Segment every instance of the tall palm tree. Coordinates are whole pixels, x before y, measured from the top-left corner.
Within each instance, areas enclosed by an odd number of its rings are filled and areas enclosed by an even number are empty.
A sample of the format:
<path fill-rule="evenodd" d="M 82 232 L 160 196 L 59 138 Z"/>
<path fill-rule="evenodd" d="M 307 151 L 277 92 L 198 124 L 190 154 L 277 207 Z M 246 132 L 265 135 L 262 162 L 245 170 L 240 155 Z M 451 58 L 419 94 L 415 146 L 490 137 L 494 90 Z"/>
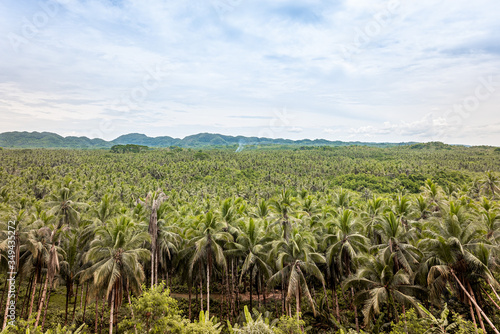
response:
<path fill-rule="evenodd" d="M 278 199 L 270 199 L 270 206 L 276 213 L 279 217 L 277 223 L 281 223 L 282 227 L 282 237 L 288 242 L 291 226 L 290 215 L 293 210 L 292 206 L 296 201 L 289 189 L 282 190 L 282 191 Z"/>
<path fill-rule="evenodd" d="M 122 303 L 124 289 L 127 294 L 129 288 L 134 294 L 139 295 L 141 291 L 141 284 L 145 278 L 141 261 L 147 261 L 150 254 L 149 250 L 142 248 L 144 243 L 150 241 L 149 234 L 141 230 L 136 223 L 126 216 L 121 216 L 110 221 L 107 225 L 99 227 L 96 232 L 96 239 L 92 241 L 89 251 L 86 255 L 86 259 L 94 264 L 84 273 L 83 280 L 87 277 L 92 277 L 95 288 L 99 290 L 102 289 L 105 291 L 105 298 L 109 301 L 111 308 L 110 312 L 109 333 L 112 334 L 115 319 L 114 318 L 115 309 L 119 309 Z"/>
<path fill-rule="evenodd" d="M 490 193 L 493 198 L 496 196 L 496 193 L 500 192 L 500 178 L 495 174 L 491 171 L 488 171 L 485 176 L 481 179 L 479 181 L 482 187 L 484 192 Z"/>
<path fill-rule="evenodd" d="M 442 221 L 436 223 L 432 229 L 425 232 L 428 238 L 421 241 L 427 254 L 427 259 L 424 263 L 424 267 L 428 268 L 428 283 L 430 287 L 431 297 L 437 300 L 448 286 L 455 292 L 459 300 L 469 304 L 471 316 L 474 320 L 473 304 L 479 319 L 482 326 L 482 315 L 490 323 L 489 319 L 484 313 L 473 296 L 478 294 L 478 291 L 474 292 L 472 287 L 478 287 L 480 278 L 491 276 L 488 268 L 474 253 L 474 249 L 480 245 L 482 234 L 481 230 L 477 228 L 476 224 L 469 219 L 462 205 L 450 202 Z"/>
<path fill-rule="evenodd" d="M 363 302 L 364 306 L 362 311 L 365 321 L 365 325 L 368 325 L 376 315 L 380 314 L 382 306 L 387 304 L 389 311 L 392 306 L 392 316 L 397 323 L 399 320 L 396 304 L 407 305 L 413 306 L 417 312 L 419 312 L 418 301 L 411 295 L 422 289 L 420 286 L 411 284 L 410 276 L 403 268 L 393 273 L 395 254 L 381 254 L 375 257 L 366 257 L 361 260 L 362 264 L 356 273 L 345 281 L 343 288 L 345 290 L 355 287 L 358 291 L 356 299 Z"/>
<path fill-rule="evenodd" d="M 240 283 L 245 275 L 245 274 L 249 273 L 250 299 L 250 311 L 253 307 L 252 296 L 253 279 L 258 275 L 263 275 L 267 280 L 271 275 L 271 267 L 266 263 L 271 239 L 265 234 L 264 230 L 257 225 L 254 219 L 250 218 L 248 221 L 244 221 L 240 223 L 238 236 L 234 244 L 235 245 L 235 249 L 244 260 L 241 270 Z M 230 254 L 236 252 L 226 251 Z"/>
<path fill-rule="evenodd" d="M 283 282 L 287 291 L 286 303 L 289 316 L 291 312 L 290 306 L 292 298 L 295 297 L 297 318 L 299 318 L 301 309 L 300 305 L 301 296 L 305 296 L 315 315 L 316 313 L 315 304 L 307 283 L 311 282 L 310 278 L 314 277 L 325 287 L 324 277 L 317 264 L 326 262 L 324 256 L 314 251 L 317 247 L 315 238 L 311 233 L 294 228 L 288 241 L 286 240 L 277 240 L 272 243 L 273 252 L 271 257 L 276 257 L 276 264 L 277 272 L 269 278 L 268 283 L 270 287 L 280 282 Z M 309 275 L 307 280 L 305 275 Z"/>
<path fill-rule="evenodd" d="M 48 212 L 48 214 L 56 216 L 59 220 L 57 225 L 57 229 L 61 228 L 64 225 L 74 225 L 79 219 L 80 215 L 78 209 L 79 209 L 89 206 L 85 203 L 77 201 L 81 195 L 77 190 L 77 185 L 75 185 L 71 178 L 65 177 L 57 187 L 49 196 L 49 201 L 46 202 L 46 205 L 51 208 Z"/>
<path fill-rule="evenodd" d="M 365 224 L 368 233 L 368 237 L 374 242 L 376 241 L 375 230 L 375 225 L 382 220 L 382 216 L 387 207 L 385 200 L 382 198 L 373 196 L 373 198 L 368 200 L 365 210 L 361 214 L 361 218 Z"/>
<path fill-rule="evenodd" d="M 157 244 L 158 236 L 158 226 L 157 221 L 158 219 L 157 212 L 161 204 L 168 198 L 164 192 L 159 189 L 157 191 L 149 192 L 145 199 L 138 199 L 137 203 L 141 204 L 146 207 L 150 210 L 149 226 L 148 231 L 150 235 L 151 243 L 151 287 L 158 283 L 158 261 L 159 257 Z"/>
<path fill-rule="evenodd" d="M 192 273 L 194 266 L 197 264 L 201 266 L 202 261 L 205 261 L 206 267 L 207 295 L 207 314 L 209 314 L 210 308 L 210 279 L 215 264 L 218 266 L 225 272 L 227 268 L 223 245 L 225 242 L 229 242 L 233 240 L 231 234 L 223 231 L 225 224 L 221 222 L 211 209 L 205 214 L 199 216 L 195 228 L 190 231 L 190 235 L 192 235 L 191 242 L 194 247 L 194 251 L 190 260 L 190 272 Z"/>
<path fill-rule="evenodd" d="M 329 231 L 324 237 L 323 242 L 326 246 L 326 262 L 330 268 L 336 265 L 340 267 L 337 270 L 341 276 L 348 277 L 355 271 L 354 262 L 361 252 L 367 252 L 369 243 L 369 239 L 363 235 L 363 226 L 355 219 L 353 210 L 348 209 L 344 209 L 335 220 L 327 225 Z M 357 306 L 354 304 L 356 323 L 357 330 L 359 327 L 357 317 Z M 354 289 L 351 287 L 351 295 L 354 299 Z"/>
<path fill-rule="evenodd" d="M 384 215 L 382 220 L 376 225 L 376 228 L 382 237 L 382 243 L 373 247 L 386 253 L 395 255 L 393 260 L 395 267 L 395 273 L 402 267 L 410 274 L 412 274 L 414 269 L 419 265 L 422 254 L 419 249 L 408 242 L 412 231 L 408 231 L 404 228 L 400 218 L 397 218 L 392 211 L 391 211 Z"/>
<path fill-rule="evenodd" d="M 2 242 L 0 242 L 0 250 L 5 251 L 8 265 L 9 281 L 12 282 L 14 276 L 19 270 L 21 242 L 21 239 L 24 235 L 26 233 L 23 228 L 24 223 L 22 221 L 26 211 L 22 208 L 15 216 L 13 220 L 5 222 L 0 225 L 3 236 L 2 237 Z M 7 322 L 7 317 L 9 310 L 9 306 L 11 302 L 11 294 L 8 292 L 3 322 L 3 330 L 6 326 Z"/>

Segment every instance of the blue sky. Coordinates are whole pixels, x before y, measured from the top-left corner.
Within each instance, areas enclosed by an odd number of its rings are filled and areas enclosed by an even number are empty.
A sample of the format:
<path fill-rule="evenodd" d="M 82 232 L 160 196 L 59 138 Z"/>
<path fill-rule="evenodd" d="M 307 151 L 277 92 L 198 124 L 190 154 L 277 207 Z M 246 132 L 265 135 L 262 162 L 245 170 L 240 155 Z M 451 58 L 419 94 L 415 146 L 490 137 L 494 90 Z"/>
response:
<path fill-rule="evenodd" d="M 0 131 L 50 131 L 65 135 L 81 135 L 111 139 L 125 133 L 138 132 L 153 136 L 165 135 L 179 137 L 201 132 L 294 139 L 315 138 L 387 142 L 440 140 L 447 143 L 500 145 L 500 2 L 493 0 L 462 1 L 354 0 L 336 1 L 302 0 L 202 0 L 180 1 L 154 0 L 2 0 L 0 8 Z"/>

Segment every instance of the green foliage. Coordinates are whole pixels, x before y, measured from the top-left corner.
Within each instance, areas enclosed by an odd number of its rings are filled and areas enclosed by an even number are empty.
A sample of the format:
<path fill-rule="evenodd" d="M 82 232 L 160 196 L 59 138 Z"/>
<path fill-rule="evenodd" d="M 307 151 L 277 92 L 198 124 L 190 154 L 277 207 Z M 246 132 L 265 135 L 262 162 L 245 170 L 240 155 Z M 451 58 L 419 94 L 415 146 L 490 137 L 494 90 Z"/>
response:
<path fill-rule="evenodd" d="M 32 296 L 34 301 L 31 317 L 38 313 L 39 300 L 50 268 L 55 277 L 47 310 L 44 331 L 76 331 L 55 326 L 59 323 L 85 324 L 94 331 L 95 306 L 99 306 L 97 318 L 104 328 L 112 317 L 119 333 L 219 333 L 222 329 L 217 320 L 203 312 L 197 321 L 186 320 L 207 309 L 207 297 L 210 293 L 210 315 L 233 320 L 234 332 L 256 332 L 298 333 L 309 328 L 311 333 L 352 328 L 365 320 L 361 327 L 377 333 L 393 323 L 393 332 L 404 331 L 403 304 L 407 311 L 407 326 L 413 333 L 425 329 L 470 332 L 468 300 L 457 281 L 471 288 L 483 311 L 496 323 L 499 317 L 486 295 L 496 298 L 489 284 L 497 288 L 500 233 L 499 179 L 500 161 L 491 148 L 413 149 L 406 147 L 379 148 L 352 146 L 332 148 L 311 148 L 297 150 L 285 148 L 245 150 L 234 154 L 235 147 L 224 150 L 160 149 L 139 154 L 113 154 L 106 150 L 0 150 L 0 271 L 5 274 L 9 259 L 19 253 L 18 302 L 27 314 Z M 440 305 L 447 301 L 450 312 L 447 316 L 416 318 L 417 302 Z M 15 333 L 42 332 L 20 319 L 21 327 L 8 329 Z M 246 304 L 266 315 L 245 313 L 245 323 L 236 319 Z M 141 283 L 151 287 L 152 268 L 156 268 L 160 284 L 151 290 L 141 289 Z M 162 200 L 154 205 L 143 197 L 160 188 Z M 294 318 L 282 317 L 277 326 L 263 318 L 280 318 L 283 305 Z M 17 220 L 16 235 L 8 236 L 7 221 Z M 175 293 L 175 301 L 162 283 L 163 278 Z M 18 241 L 19 249 L 7 244 L 14 236 Z M 300 323 L 295 316 L 296 309 L 304 315 Z M 209 135 L 198 138 L 211 143 Z M 136 140 L 150 140 L 134 134 Z M 34 289 L 34 278 L 40 276 Z M 127 301 L 132 296 L 132 308 Z"/>
<path fill-rule="evenodd" d="M 34 318 L 28 321 L 21 319 L 16 319 L 16 326 L 7 326 L 0 334 L 81 334 L 88 333 L 85 323 L 78 327 L 74 324 L 70 326 L 63 326 L 59 323 L 54 329 L 50 329 L 46 331 L 42 331 L 39 325 L 35 330 L 34 326 L 35 320 Z"/>
<path fill-rule="evenodd" d="M 244 307 L 245 321 L 244 325 L 240 328 L 237 324 L 233 327 L 228 320 L 228 329 L 231 334 L 272 334 L 274 333 L 270 325 L 268 319 L 262 319 L 262 314 L 259 313 L 254 321 L 246 305 Z"/>
<path fill-rule="evenodd" d="M 400 320 L 397 324 L 392 323 L 392 329 L 390 334 L 401 334 L 405 333 L 410 334 L 422 334 L 426 332 L 429 328 L 427 321 L 418 316 L 414 308 L 410 308 L 406 313 L 406 319 L 402 315 Z M 405 325 L 405 320 L 407 321 Z M 406 327 L 407 333 L 405 330 Z"/>
<path fill-rule="evenodd" d="M 218 334 L 222 332 L 221 324 L 215 320 L 215 317 L 209 318 L 208 312 L 205 314 L 202 310 L 200 313 L 199 320 L 187 324 L 184 329 L 182 333 L 189 334 Z"/>
<path fill-rule="evenodd" d="M 139 153 L 144 151 L 148 151 L 149 147 L 140 145 L 131 144 L 128 144 L 124 145 L 115 145 L 111 147 L 110 151 L 113 153 Z"/>
<path fill-rule="evenodd" d="M 128 317 L 119 323 L 120 330 L 131 330 L 136 325 L 138 333 L 163 333 L 167 330 L 178 331 L 184 326 L 184 323 L 176 300 L 170 297 L 170 290 L 165 288 L 164 282 L 147 290 L 143 287 L 143 292 L 141 296 L 132 298 L 132 309 L 134 313 L 135 319 Z"/>
<path fill-rule="evenodd" d="M 301 334 L 307 332 L 309 328 L 305 328 L 306 323 L 302 320 L 303 319 L 299 320 L 295 317 L 289 317 L 284 315 L 279 318 L 279 320 L 276 325 L 273 329 L 275 334 Z"/>
<path fill-rule="evenodd" d="M 396 324 L 392 323 L 392 329 L 390 334 L 444 334 L 448 333 L 453 334 L 466 334 L 475 333 L 475 328 L 473 323 L 464 319 L 461 315 L 453 312 L 450 320 L 449 315 L 450 312 L 446 304 L 445 305 L 439 317 L 435 317 L 431 312 L 421 305 L 419 305 L 420 309 L 425 313 L 426 317 L 418 317 L 417 314 L 413 308 L 406 312 L 406 325 L 403 318 Z M 478 334 L 484 334 L 481 328 L 477 328 Z"/>

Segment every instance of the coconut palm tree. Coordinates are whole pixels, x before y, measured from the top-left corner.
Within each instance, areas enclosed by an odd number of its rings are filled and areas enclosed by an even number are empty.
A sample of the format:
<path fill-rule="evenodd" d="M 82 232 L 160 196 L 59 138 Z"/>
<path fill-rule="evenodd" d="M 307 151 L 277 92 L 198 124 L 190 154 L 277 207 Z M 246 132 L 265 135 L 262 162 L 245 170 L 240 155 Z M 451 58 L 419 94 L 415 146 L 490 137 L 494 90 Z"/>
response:
<path fill-rule="evenodd" d="M 463 212 L 464 208 L 462 205 L 450 202 L 442 221 L 435 224 L 434 228 L 425 232 L 428 238 L 421 241 L 427 254 L 427 259 L 424 263 L 424 267 L 428 269 L 428 282 L 432 298 L 437 301 L 448 286 L 454 291 L 460 301 L 469 304 L 471 316 L 475 322 L 473 305 L 475 309 L 483 329 L 482 316 L 491 324 L 489 319 L 484 313 L 473 296 L 477 295 L 478 291 L 474 292 L 473 287 L 478 287 L 479 280 L 486 276 L 491 276 L 488 268 L 474 253 L 474 249 L 481 245 L 482 232 L 477 227 L 475 223 L 469 220 L 467 215 Z"/>
<path fill-rule="evenodd" d="M 81 195 L 77 190 L 77 186 L 70 177 L 65 177 L 56 188 L 49 196 L 49 201 L 46 202 L 47 207 L 51 208 L 48 212 L 48 214 L 56 216 L 58 219 L 57 229 L 61 228 L 64 225 L 74 225 L 79 219 L 80 214 L 78 210 L 88 206 L 85 202 L 77 202 Z"/>
<path fill-rule="evenodd" d="M 190 241 L 194 248 L 189 265 L 191 274 L 196 264 L 200 266 L 204 260 L 206 267 L 207 295 L 207 312 L 209 315 L 210 307 L 210 278 L 215 265 L 220 267 L 224 273 L 227 269 L 227 265 L 224 253 L 224 243 L 232 241 L 233 239 L 232 235 L 223 231 L 225 224 L 223 224 L 211 209 L 205 214 L 200 215 L 197 219 L 196 224 L 188 233 L 191 237 Z"/>
<path fill-rule="evenodd" d="M 137 203 L 142 205 L 150 210 L 149 225 L 148 231 L 150 235 L 151 243 L 151 287 L 158 283 L 158 267 L 159 257 L 157 243 L 159 231 L 157 222 L 158 218 L 157 212 L 161 204 L 168 198 L 166 194 L 160 189 L 156 190 L 158 191 L 149 192 L 144 199 L 141 198 L 137 200 Z"/>
<path fill-rule="evenodd" d="M 395 266 L 394 271 L 397 272 L 400 268 L 404 268 L 409 274 L 413 274 L 413 269 L 417 267 L 420 261 L 422 254 L 418 248 L 408 243 L 412 230 L 408 231 L 404 228 L 400 218 L 396 218 L 395 214 L 391 211 L 384 215 L 382 220 L 376 225 L 376 229 L 382 237 L 382 243 L 373 247 L 382 252 L 395 255 L 393 261 Z"/>
<path fill-rule="evenodd" d="M 342 276 L 348 277 L 355 271 L 354 262 L 360 253 L 368 251 L 369 239 L 362 234 L 363 230 L 363 226 L 355 219 L 353 210 L 348 209 L 344 209 L 334 221 L 327 224 L 328 232 L 324 237 L 323 242 L 326 247 L 326 263 L 331 268 L 336 265 L 340 268 L 333 270 L 337 272 Z M 357 330 L 359 326 L 357 320 L 357 306 L 354 304 L 355 312 L 356 324 Z M 354 290 L 352 287 L 351 295 L 354 299 Z M 333 284 L 334 289 L 335 291 L 335 284 Z"/>
<path fill-rule="evenodd" d="M 288 242 L 291 227 L 290 216 L 293 210 L 293 205 L 296 201 L 289 189 L 286 189 L 281 192 L 280 196 L 276 199 L 271 199 L 269 203 L 271 207 L 279 217 L 276 223 L 281 223 L 282 229 L 282 237 Z"/>
<path fill-rule="evenodd" d="M 415 310 L 420 311 L 417 299 L 411 295 L 422 289 L 420 286 L 411 284 L 410 275 L 403 269 L 398 270 L 395 274 L 393 270 L 395 255 L 386 253 L 373 257 L 368 256 L 361 259 L 362 264 L 356 273 L 345 281 L 343 287 L 343 291 L 352 288 L 357 288 L 356 300 L 364 303 L 362 312 L 365 320 L 365 325 L 368 325 L 376 315 L 380 314 L 382 307 L 387 304 L 388 309 L 392 311 L 392 317 L 397 323 L 399 320 L 397 304 L 404 305 L 413 306 Z"/>
<path fill-rule="evenodd" d="M 249 220 L 240 222 L 238 236 L 235 242 L 230 244 L 234 246 L 233 250 L 226 251 L 227 253 L 232 255 L 236 254 L 241 256 L 244 260 L 241 270 L 240 279 L 240 283 L 247 272 L 249 275 L 250 297 L 250 311 L 253 307 L 252 293 L 253 281 L 258 274 L 264 276 L 266 280 L 271 276 L 271 267 L 266 263 L 270 246 L 271 238 L 265 234 L 265 231 L 257 225 L 254 219 L 250 218 Z"/>
<path fill-rule="evenodd" d="M 87 277 L 92 277 L 94 286 L 96 289 L 105 291 L 105 297 L 110 304 L 111 308 L 110 312 L 109 333 L 112 334 L 115 319 L 114 318 L 115 309 L 119 309 L 122 303 L 124 289 L 127 294 L 129 289 L 135 294 L 139 295 L 141 291 L 141 284 L 145 278 L 141 261 L 147 261 L 150 254 L 149 250 L 142 248 L 144 243 L 150 241 L 149 234 L 142 231 L 142 228 L 130 218 L 126 216 L 121 216 L 111 220 L 107 225 L 99 227 L 96 231 L 96 239 L 92 241 L 90 248 L 86 256 L 87 261 L 92 261 L 93 265 L 87 269 L 83 276 L 84 281 Z"/>
<path fill-rule="evenodd" d="M 482 187 L 482 190 L 486 193 L 490 193 L 493 198 L 496 196 L 496 193 L 500 192 L 500 178 L 495 174 L 491 171 L 488 171 L 484 176 L 483 178 L 479 180 L 480 183 Z"/>
<path fill-rule="evenodd" d="M 268 283 L 270 288 L 278 283 L 283 282 L 287 291 L 286 300 L 286 307 L 290 316 L 292 311 L 290 309 L 292 298 L 295 297 L 297 318 L 299 318 L 301 309 L 300 305 L 301 296 L 305 296 L 315 315 L 316 313 L 315 303 L 308 287 L 312 277 L 316 278 L 324 288 L 325 284 L 324 277 L 317 265 L 326 262 L 325 257 L 315 251 L 317 246 L 315 237 L 309 232 L 299 230 L 297 227 L 293 229 L 289 240 L 277 240 L 272 243 L 272 247 L 273 251 L 271 256 L 276 258 L 276 264 L 277 272 L 269 278 Z"/>

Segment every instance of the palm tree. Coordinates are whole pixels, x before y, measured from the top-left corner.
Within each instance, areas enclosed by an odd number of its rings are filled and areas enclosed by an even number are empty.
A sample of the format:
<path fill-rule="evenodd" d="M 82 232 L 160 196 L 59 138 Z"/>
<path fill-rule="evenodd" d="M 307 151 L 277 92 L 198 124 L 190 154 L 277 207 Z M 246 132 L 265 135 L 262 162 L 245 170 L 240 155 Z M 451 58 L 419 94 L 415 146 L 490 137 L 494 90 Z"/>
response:
<path fill-rule="evenodd" d="M 2 223 L 2 231 L 5 238 L 0 244 L 0 250 L 4 251 L 7 255 L 8 262 L 9 282 L 15 282 L 13 278 L 19 270 L 21 238 L 25 234 L 22 228 L 23 224 L 22 221 L 26 211 L 22 208 L 12 221 L 7 221 L 7 223 Z M 8 292 L 5 310 L 2 330 L 6 327 L 9 308 L 11 301 L 11 294 Z"/>
<path fill-rule="evenodd" d="M 145 278 L 141 261 L 147 261 L 150 254 L 149 250 L 142 248 L 144 243 L 150 241 L 149 234 L 141 231 L 136 223 L 126 216 L 121 216 L 110 221 L 108 225 L 99 227 L 96 231 L 96 239 L 92 241 L 86 259 L 95 263 L 83 274 L 83 280 L 87 277 L 92 277 L 94 285 L 96 289 L 105 291 L 105 298 L 109 301 L 111 308 L 110 312 L 109 333 L 112 334 L 113 330 L 115 309 L 119 309 L 123 299 L 123 292 L 129 293 L 129 288 L 134 294 L 139 295 L 141 291 L 141 284 Z"/>
<path fill-rule="evenodd" d="M 265 234 L 263 229 L 258 227 L 255 222 L 251 217 L 248 221 L 240 223 L 238 236 L 234 244 L 236 252 L 243 257 L 244 261 L 241 270 L 240 283 L 245 274 L 249 273 L 250 279 L 250 311 L 253 307 L 252 296 L 253 278 L 259 274 L 263 274 L 267 280 L 271 275 L 271 267 L 266 263 L 268 255 L 269 245 L 271 239 Z M 227 251 L 227 253 L 232 254 L 237 253 L 234 251 Z"/>
<path fill-rule="evenodd" d="M 50 245 L 50 249 L 48 253 L 48 260 L 46 263 L 47 268 L 47 272 L 41 298 L 39 304 L 38 311 L 34 327 L 36 328 L 38 325 L 42 311 L 44 306 L 48 309 L 48 304 L 47 291 L 48 287 L 52 288 L 52 285 L 55 277 L 59 272 L 60 267 L 59 265 L 61 248 L 57 245 L 60 238 L 60 234 L 62 233 L 62 228 L 53 225 L 45 228 L 48 232 L 49 237 L 47 241 Z M 42 329 L 43 331 L 43 324 Z"/>
<path fill-rule="evenodd" d="M 376 233 L 375 229 L 375 225 L 382 220 L 382 216 L 387 207 L 384 199 L 379 197 L 374 197 L 367 201 L 366 209 L 361 213 L 361 217 L 366 226 L 368 233 L 368 237 L 374 242 L 376 242 L 375 237 L 376 239 L 375 233 Z"/>
<path fill-rule="evenodd" d="M 77 202 L 81 195 L 77 190 L 77 186 L 75 185 L 70 177 L 65 177 L 54 192 L 49 195 L 49 201 L 45 204 L 52 209 L 48 210 L 48 214 L 53 215 L 59 218 L 57 229 L 61 228 L 64 225 L 71 225 L 75 223 L 79 220 L 79 214 L 78 209 L 88 206 L 87 203 Z"/>
<path fill-rule="evenodd" d="M 359 290 L 356 296 L 357 301 L 363 301 L 364 305 L 362 312 L 365 320 L 365 325 L 368 325 L 376 315 L 380 314 L 383 305 L 387 305 L 389 310 L 392 306 L 392 315 L 396 322 L 399 322 L 398 311 L 395 303 L 403 305 L 409 305 L 414 306 L 415 310 L 420 311 L 417 300 L 411 294 L 423 289 L 419 286 L 410 284 L 410 275 L 403 269 L 398 270 L 395 274 L 393 271 L 394 265 L 395 254 L 381 254 L 376 257 L 366 257 L 361 260 L 363 264 L 354 275 L 347 279 L 344 284 L 343 290 L 356 287 Z"/>
<path fill-rule="evenodd" d="M 446 213 L 442 222 L 436 224 L 433 230 L 426 231 L 428 238 L 421 241 L 428 255 L 424 265 L 428 270 L 428 283 L 430 287 L 431 297 L 437 300 L 448 285 L 461 301 L 469 304 L 471 316 L 475 322 L 473 304 L 483 329 L 482 316 L 491 324 L 490 320 L 484 313 L 473 296 L 479 292 L 474 293 L 473 288 L 479 286 L 478 281 L 485 276 L 491 276 L 488 267 L 475 256 L 474 249 L 480 245 L 481 231 L 467 217 L 462 206 L 451 201 L 449 208 L 445 209 Z M 497 334 L 496 328 L 492 327 Z"/>
<path fill-rule="evenodd" d="M 165 202 L 158 208 L 158 222 L 157 220 L 158 229 L 157 250 L 159 263 L 167 276 L 167 287 L 168 285 L 168 280 L 169 270 L 168 265 L 172 262 L 173 258 L 179 251 L 178 245 L 181 243 L 180 227 L 175 225 L 175 218 L 167 211 L 171 207 Z"/>
<path fill-rule="evenodd" d="M 389 213 L 384 215 L 382 220 L 375 227 L 382 237 L 382 243 L 373 247 L 385 253 L 394 254 L 394 272 L 398 272 L 401 267 L 405 269 L 409 274 L 413 274 L 413 269 L 420 263 L 421 251 L 416 247 L 407 242 L 412 231 L 406 231 L 401 221 L 401 218 L 397 218 L 391 210 Z"/>
<path fill-rule="evenodd" d="M 292 196 L 292 192 L 288 189 L 282 191 L 279 198 L 275 200 L 275 199 L 270 200 L 270 207 L 276 212 L 279 217 L 277 223 L 281 223 L 282 227 L 282 237 L 288 242 L 291 227 L 290 218 L 290 214 L 292 210 L 292 206 L 296 200 Z"/>
<path fill-rule="evenodd" d="M 157 245 L 158 235 L 158 226 L 157 221 L 158 219 L 157 212 L 160 206 L 168 197 L 159 189 L 153 192 L 149 192 L 145 199 L 138 199 L 137 203 L 142 205 L 146 207 L 150 210 L 149 226 L 148 231 L 150 235 L 151 243 L 151 287 L 158 283 L 158 261 L 159 257 Z"/>
<path fill-rule="evenodd" d="M 500 191 L 500 178 L 491 171 L 488 171 L 484 177 L 479 181 L 482 187 L 484 192 L 488 193 L 489 192 L 493 198 L 495 197 L 496 193 Z"/>
<path fill-rule="evenodd" d="M 337 219 L 327 225 L 329 231 L 325 236 L 323 242 L 327 246 L 326 253 L 326 262 L 331 269 L 335 264 L 340 267 L 337 271 L 345 277 L 349 277 L 354 270 L 354 261 L 361 252 L 367 252 L 367 247 L 369 244 L 369 239 L 362 234 L 363 227 L 359 222 L 355 220 L 353 211 L 349 209 L 345 209 L 340 214 Z M 354 304 L 355 312 L 356 326 L 358 330 L 357 313 L 357 308 Z M 354 299 L 354 290 L 352 287 L 351 295 Z M 333 287 L 335 291 L 335 283 Z M 337 315 L 340 313 L 337 310 Z"/>
<path fill-rule="evenodd" d="M 317 247 L 315 238 L 311 233 L 294 228 L 289 240 L 277 240 L 272 243 L 273 252 L 271 256 L 276 257 L 276 267 L 278 271 L 268 279 L 268 285 L 271 287 L 280 282 L 283 282 L 287 288 L 286 304 L 289 316 L 291 314 L 291 310 L 289 306 L 293 297 L 295 297 L 296 305 L 296 313 L 298 320 L 300 316 L 300 302 L 301 296 L 305 296 L 315 315 L 316 313 L 315 304 L 308 286 L 308 282 L 314 276 L 324 287 L 325 283 L 323 275 L 317 265 L 317 263 L 325 263 L 325 257 L 314 251 Z M 305 275 L 310 275 L 307 280 Z"/>
<path fill-rule="evenodd" d="M 190 234 L 193 235 L 190 241 L 194 247 L 194 251 L 190 260 L 190 273 L 192 273 L 194 267 L 197 263 L 200 267 L 203 260 L 206 264 L 207 294 L 207 312 L 209 315 L 210 305 L 210 279 L 214 265 L 221 267 L 224 273 L 226 271 L 227 267 L 223 249 L 223 243 L 233 241 L 232 235 L 227 232 L 222 231 L 225 226 L 211 210 L 204 214 L 199 216 L 195 228 L 190 231 Z"/>

